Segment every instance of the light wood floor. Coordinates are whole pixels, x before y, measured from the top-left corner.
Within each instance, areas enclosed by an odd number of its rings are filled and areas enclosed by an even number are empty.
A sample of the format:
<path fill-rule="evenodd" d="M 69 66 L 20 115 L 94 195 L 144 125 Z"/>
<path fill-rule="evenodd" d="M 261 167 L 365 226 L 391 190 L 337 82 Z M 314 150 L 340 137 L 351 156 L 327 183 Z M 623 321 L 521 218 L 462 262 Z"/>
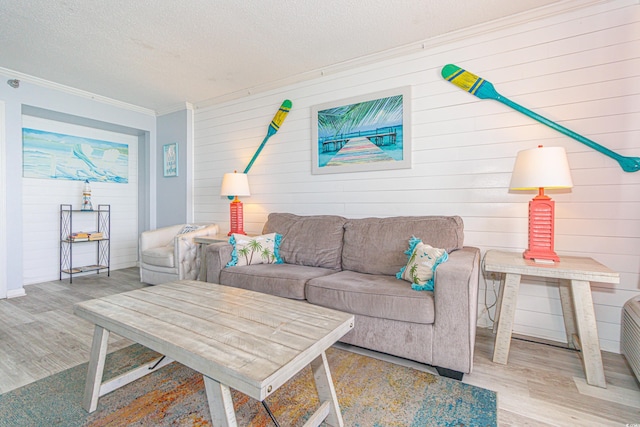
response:
<path fill-rule="evenodd" d="M 611 426 L 640 425 L 640 388 L 627 363 L 621 355 L 603 352 L 607 390 L 586 385 L 579 354 L 575 351 L 517 339 L 512 341 L 508 365 L 498 365 L 491 362 L 494 335 L 487 329 L 478 328 L 474 372 L 464 376 L 464 382 L 496 391 L 498 396 L 500 426 Z M 111 278 L 103 274 L 74 278 L 73 285 L 64 280 L 25 286 L 27 296 L 0 301 L 0 394 L 55 373 L 88 361 L 93 330 L 94 326 L 72 314 L 73 303 L 144 287 L 135 268 L 111 271 Z M 434 373 L 432 367 L 348 346 L 341 347 Z M 111 333 L 109 352 L 125 347 L 131 342 Z"/>

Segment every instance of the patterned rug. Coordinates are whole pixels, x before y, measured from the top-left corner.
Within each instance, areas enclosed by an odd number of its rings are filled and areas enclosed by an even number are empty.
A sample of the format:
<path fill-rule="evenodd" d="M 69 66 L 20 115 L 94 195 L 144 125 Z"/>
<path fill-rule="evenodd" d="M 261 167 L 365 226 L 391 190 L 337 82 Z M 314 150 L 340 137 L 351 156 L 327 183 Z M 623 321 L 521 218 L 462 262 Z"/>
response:
<path fill-rule="evenodd" d="M 202 376 L 179 363 L 174 363 L 100 398 L 97 411 L 87 414 L 81 407 L 87 364 L 83 364 L 9 392 L 0 396 L 0 426 L 22 427 L 31 426 L 211 426 Z M 497 426 L 497 405 L 495 392 L 336 348 L 329 348 L 327 355 L 345 425 L 358 427 Z M 267 399 L 267 403 L 282 427 L 301 426 L 318 405 L 311 369 L 307 367 Z M 105 370 L 105 378 L 111 378 L 158 356 L 140 345 L 133 345 L 108 355 Z M 233 390 L 233 398 L 239 426 L 273 426 L 266 411 L 259 402 Z"/>

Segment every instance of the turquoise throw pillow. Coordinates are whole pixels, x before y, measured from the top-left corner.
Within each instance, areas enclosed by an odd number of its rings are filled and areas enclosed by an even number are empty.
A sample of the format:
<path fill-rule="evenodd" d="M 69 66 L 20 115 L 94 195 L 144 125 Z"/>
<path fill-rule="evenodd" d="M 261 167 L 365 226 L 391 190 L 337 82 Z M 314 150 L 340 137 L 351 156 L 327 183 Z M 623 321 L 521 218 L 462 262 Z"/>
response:
<path fill-rule="evenodd" d="M 409 241 L 409 249 L 404 253 L 408 255 L 408 263 L 395 275 L 399 279 L 409 281 L 413 290 L 420 290 L 433 291 L 436 269 L 440 264 L 448 260 L 448 254 L 445 249 L 434 248 L 428 244 L 424 244 L 421 240 L 413 236 Z"/>
<path fill-rule="evenodd" d="M 231 256 L 231 260 L 225 267 L 261 264 L 279 264 L 283 263 L 279 253 L 279 248 L 282 238 L 277 232 L 253 237 L 240 234 L 232 234 L 228 242 L 234 247 Z"/>

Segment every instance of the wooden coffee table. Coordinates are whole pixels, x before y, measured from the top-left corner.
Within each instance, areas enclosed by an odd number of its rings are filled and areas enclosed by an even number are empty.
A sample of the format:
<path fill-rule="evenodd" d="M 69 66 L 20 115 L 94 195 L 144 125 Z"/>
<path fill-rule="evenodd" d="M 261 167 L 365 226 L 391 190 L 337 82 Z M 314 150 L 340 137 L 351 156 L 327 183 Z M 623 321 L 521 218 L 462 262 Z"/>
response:
<path fill-rule="evenodd" d="M 89 412 L 95 411 L 99 397 L 172 362 L 176 361 L 203 374 L 213 426 L 236 426 L 236 421 L 230 390 L 233 388 L 261 402 L 307 365 L 312 368 L 321 405 L 304 426 L 318 426 L 323 420 L 330 426 L 344 426 L 326 356 L 324 351 L 354 327 L 354 315 L 297 301 L 241 289 L 197 281 L 178 281 L 79 303 L 74 306 L 75 314 L 95 324 L 95 328 L 83 403 L 83 407 Z M 153 362 L 107 382 L 101 382 L 110 331 L 123 336 L 166 356 L 164 360 Z"/>

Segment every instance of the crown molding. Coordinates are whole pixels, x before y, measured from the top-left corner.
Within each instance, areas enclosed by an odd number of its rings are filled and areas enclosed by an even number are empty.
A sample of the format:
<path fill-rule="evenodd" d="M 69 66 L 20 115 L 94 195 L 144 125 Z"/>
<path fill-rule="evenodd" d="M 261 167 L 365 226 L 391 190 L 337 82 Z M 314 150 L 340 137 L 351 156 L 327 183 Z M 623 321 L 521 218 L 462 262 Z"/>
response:
<path fill-rule="evenodd" d="M 115 107 L 124 109 L 149 115 L 157 115 L 154 110 L 117 100 L 72 87 L 57 83 L 16 71 L 2 67 L 0 67 L 0 74 L 4 74 L 18 80 L 69 94 L 99 102 L 105 104 L 111 105 Z"/>
<path fill-rule="evenodd" d="M 193 104 L 189 102 L 185 102 L 183 103 L 175 104 L 175 105 L 164 108 L 160 110 L 156 111 L 156 116 L 160 116 L 168 114 L 179 111 L 187 110 L 191 110 L 193 111 L 195 109 Z"/>

